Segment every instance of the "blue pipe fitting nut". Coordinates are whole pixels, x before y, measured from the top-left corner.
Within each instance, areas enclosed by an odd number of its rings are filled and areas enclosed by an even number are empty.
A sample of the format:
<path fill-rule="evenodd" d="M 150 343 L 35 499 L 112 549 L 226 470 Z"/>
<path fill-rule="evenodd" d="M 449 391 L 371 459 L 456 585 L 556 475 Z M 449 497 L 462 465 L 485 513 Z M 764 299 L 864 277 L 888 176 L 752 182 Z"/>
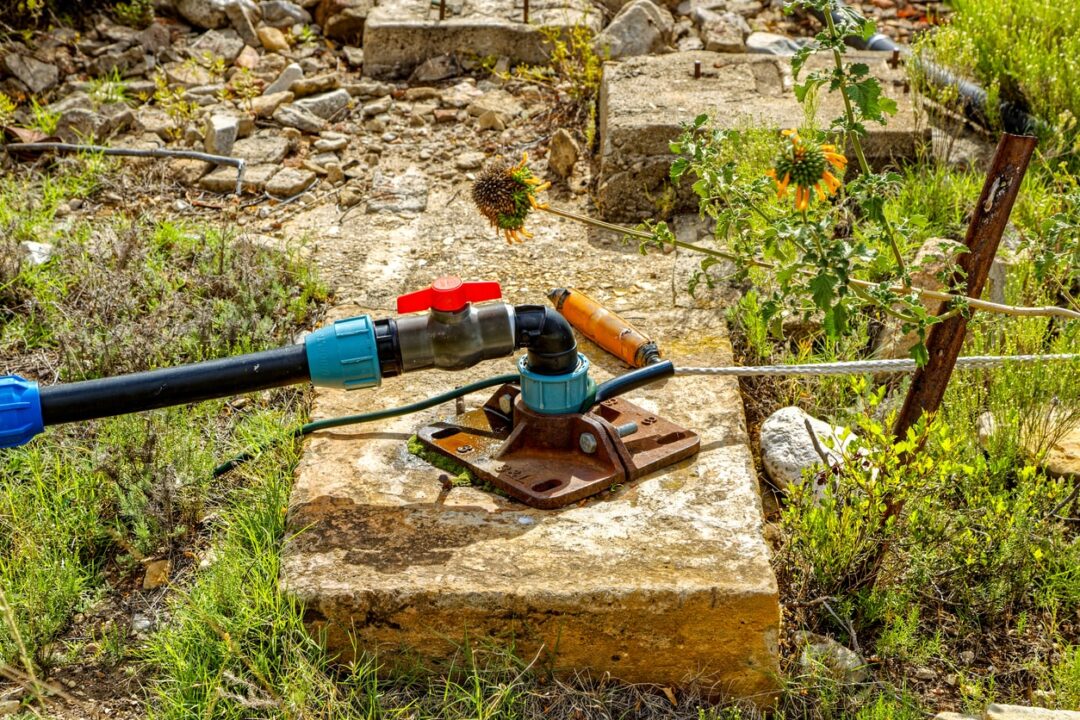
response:
<path fill-rule="evenodd" d="M 18 376 L 0 376 L 0 448 L 16 447 L 25 444 L 34 436 L 42 431 L 44 427 L 38 386 L 35 382 L 26 380 Z"/>
<path fill-rule="evenodd" d="M 381 371 L 373 321 L 369 315 L 362 316 L 336 321 L 331 325 L 320 328 L 307 336 L 305 343 L 310 379 L 317 386 L 351 390 L 377 386 L 381 383 Z"/>
<path fill-rule="evenodd" d="M 595 385 L 588 376 L 589 362 L 585 356 L 578 354 L 578 364 L 572 372 L 558 375 L 543 375 L 529 370 L 526 356 L 521 357 L 518 362 L 522 398 L 528 409 L 545 414 L 562 414 L 578 412 L 585 400 L 595 389 Z"/>

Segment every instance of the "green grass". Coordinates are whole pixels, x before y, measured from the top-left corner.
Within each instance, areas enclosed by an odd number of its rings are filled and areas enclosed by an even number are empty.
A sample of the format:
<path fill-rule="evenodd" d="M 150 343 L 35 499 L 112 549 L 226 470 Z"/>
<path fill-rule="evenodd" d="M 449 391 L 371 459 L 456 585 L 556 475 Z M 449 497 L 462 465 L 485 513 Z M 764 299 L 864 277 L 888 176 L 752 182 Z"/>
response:
<path fill-rule="evenodd" d="M 950 0 L 953 12 L 947 25 L 937 31 L 928 45 L 938 60 L 974 78 L 990 91 L 991 96 L 1019 104 L 1041 119 L 1064 130 L 1080 116 L 1080 16 L 1074 3 L 1051 0 Z"/>

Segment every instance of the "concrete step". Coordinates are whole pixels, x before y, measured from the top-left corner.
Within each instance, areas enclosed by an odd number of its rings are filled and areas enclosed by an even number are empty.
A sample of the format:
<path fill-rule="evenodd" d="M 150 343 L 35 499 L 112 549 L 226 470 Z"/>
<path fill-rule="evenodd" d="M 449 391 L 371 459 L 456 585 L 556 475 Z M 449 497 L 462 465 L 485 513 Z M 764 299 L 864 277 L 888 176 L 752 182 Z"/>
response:
<path fill-rule="evenodd" d="M 425 0 L 380 0 L 366 18 L 363 37 L 365 75 L 378 78 L 398 78 L 407 76 L 424 61 L 442 55 L 454 55 L 459 59 L 507 56 L 513 63 L 542 64 L 548 59 L 550 49 L 545 43 L 541 28 L 553 28 L 564 31 L 580 25 L 598 33 L 602 28 L 605 14 L 604 6 L 591 0 L 530 0 L 528 22 L 524 21 L 523 0 L 447 0 L 445 18 L 440 21 L 438 5 Z"/>
<path fill-rule="evenodd" d="M 667 145 L 681 133 L 681 126 L 702 113 L 709 113 L 714 128 L 736 130 L 749 127 L 798 128 L 805 123 L 804 108 L 794 97 L 789 58 L 749 54 L 730 54 L 696 51 L 633 58 L 605 64 L 599 104 L 600 170 L 597 202 L 603 215 L 610 220 L 636 221 L 656 215 L 655 200 L 668 180 L 670 164 L 674 158 Z M 930 141 L 930 128 L 917 122 L 913 95 L 904 92 L 905 69 L 889 67 L 890 53 L 852 52 L 847 57 L 849 62 L 866 62 L 882 84 L 885 95 L 898 101 L 898 112 L 885 127 L 868 122 L 864 148 L 871 164 L 879 167 L 898 160 L 914 159 L 920 144 Z M 827 128 L 842 112 L 842 100 L 837 93 L 820 92 L 818 124 Z M 686 182 L 679 190 L 676 211 L 697 210 L 696 197 Z M 829 66 L 832 60 L 817 54 L 809 59 L 803 74 Z M 695 61 L 701 64 L 701 77 L 695 78 Z"/>

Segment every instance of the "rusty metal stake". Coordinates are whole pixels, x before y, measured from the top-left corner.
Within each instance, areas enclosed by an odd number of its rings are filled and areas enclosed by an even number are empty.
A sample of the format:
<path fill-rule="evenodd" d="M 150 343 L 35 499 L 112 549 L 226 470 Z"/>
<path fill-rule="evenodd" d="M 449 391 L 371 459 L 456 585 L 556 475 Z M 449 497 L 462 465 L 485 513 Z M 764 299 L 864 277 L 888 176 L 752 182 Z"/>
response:
<path fill-rule="evenodd" d="M 529 0 L 523 0 L 523 22 L 528 24 L 529 20 Z"/>
<path fill-rule="evenodd" d="M 440 21 L 445 19 L 446 4 L 446 0 L 439 0 L 439 19 Z"/>
<path fill-rule="evenodd" d="M 959 270 L 952 283 L 959 285 L 966 282 L 966 295 L 971 298 L 980 298 L 1021 184 L 1037 141 L 1036 137 L 1003 134 L 970 222 L 965 241 L 968 252 L 961 255 L 958 261 Z M 958 314 L 932 326 L 927 339 L 928 363 L 916 371 L 894 430 L 895 437 L 902 438 L 924 413 L 935 413 L 939 407 L 964 342 L 968 320 L 963 314 Z M 938 314 L 943 314 L 950 309 L 943 306 Z"/>
<path fill-rule="evenodd" d="M 899 49 L 894 49 L 889 60 L 887 62 L 891 68 L 895 69 L 899 66 L 900 62 L 900 53 Z"/>
<path fill-rule="evenodd" d="M 700 79 L 701 75 L 701 60 L 694 60 L 694 79 Z"/>

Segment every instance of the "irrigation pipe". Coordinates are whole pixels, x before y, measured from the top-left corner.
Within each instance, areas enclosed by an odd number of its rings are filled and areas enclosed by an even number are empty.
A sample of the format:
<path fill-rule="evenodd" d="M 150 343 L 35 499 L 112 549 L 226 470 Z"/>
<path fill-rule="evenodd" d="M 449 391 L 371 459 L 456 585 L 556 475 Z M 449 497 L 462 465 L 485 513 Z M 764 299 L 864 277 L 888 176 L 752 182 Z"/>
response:
<path fill-rule="evenodd" d="M 913 359 L 890 359 L 794 365 L 748 366 L 676 367 L 674 376 L 730 376 L 739 377 L 762 376 L 817 376 L 874 373 L 892 373 L 913 372 L 917 366 Z M 305 424 L 290 431 L 288 437 L 302 437 L 317 431 L 350 425 L 361 424 L 415 413 L 487 388 L 518 381 L 519 374 L 505 374 L 487 378 L 410 404 L 359 414 L 329 418 Z M 1080 353 L 1073 354 L 1020 355 L 1010 356 L 970 356 L 957 358 L 956 369 L 974 369 L 995 367 L 1007 364 L 1044 361 L 1080 361 Z M 239 455 L 213 469 L 213 477 L 221 476 L 254 457 L 266 447 L 262 447 Z M 660 376 L 656 381 L 668 376 Z"/>
<path fill-rule="evenodd" d="M 98 153 L 111 156 L 182 159 L 189 159 L 236 167 L 238 171 L 235 194 L 240 196 L 246 161 L 239 158 L 186 150 L 173 150 L 160 148 L 148 149 L 112 148 L 103 146 L 63 143 L 38 142 L 40 143 L 11 143 L 4 146 L 8 152 L 34 152 L 55 151 L 73 153 L 79 152 Z"/>

